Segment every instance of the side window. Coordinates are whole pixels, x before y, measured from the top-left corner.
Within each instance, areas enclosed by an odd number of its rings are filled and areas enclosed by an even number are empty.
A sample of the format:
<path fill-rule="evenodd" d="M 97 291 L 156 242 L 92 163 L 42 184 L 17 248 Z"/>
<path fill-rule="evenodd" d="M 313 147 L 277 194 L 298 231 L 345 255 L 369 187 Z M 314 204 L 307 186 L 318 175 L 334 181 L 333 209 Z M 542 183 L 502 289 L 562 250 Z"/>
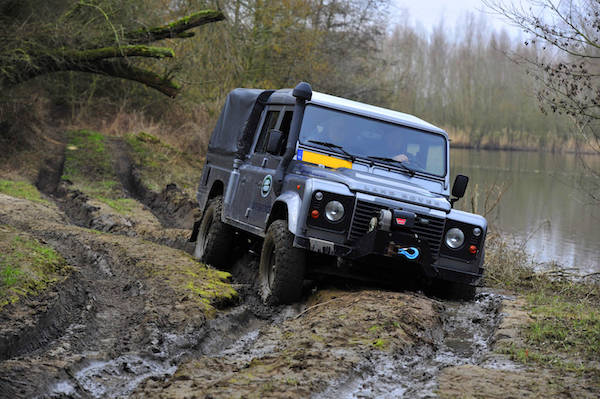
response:
<path fill-rule="evenodd" d="M 281 150 L 279 155 L 283 155 L 285 153 L 285 149 L 287 144 L 287 139 L 289 135 L 293 113 L 293 111 L 289 110 L 290 111 L 285 111 L 279 130 L 283 133 L 284 138 Z"/>
<path fill-rule="evenodd" d="M 266 142 L 268 134 L 268 131 L 275 128 L 279 117 L 280 111 L 278 110 L 269 110 L 266 115 L 257 144 L 255 148 L 255 153 L 261 153 L 265 152 Z"/>

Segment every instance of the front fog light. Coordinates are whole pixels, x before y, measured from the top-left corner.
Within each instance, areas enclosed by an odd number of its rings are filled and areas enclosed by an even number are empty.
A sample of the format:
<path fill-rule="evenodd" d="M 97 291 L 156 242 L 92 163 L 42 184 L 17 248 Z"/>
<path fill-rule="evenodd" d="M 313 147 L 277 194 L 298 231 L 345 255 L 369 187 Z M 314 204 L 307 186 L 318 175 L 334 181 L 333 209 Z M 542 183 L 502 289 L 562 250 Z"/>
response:
<path fill-rule="evenodd" d="M 464 242 L 464 233 L 458 228 L 451 228 L 446 234 L 445 238 L 445 242 L 448 247 L 454 249 L 461 247 Z"/>
<path fill-rule="evenodd" d="M 328 220 L 332 222 L 336 222 L 342 219 L 344 215 L 344 208 L 342 204 L 338 201 L 333 200 L 326 204 L 325 211 L 325 215 Z"/>

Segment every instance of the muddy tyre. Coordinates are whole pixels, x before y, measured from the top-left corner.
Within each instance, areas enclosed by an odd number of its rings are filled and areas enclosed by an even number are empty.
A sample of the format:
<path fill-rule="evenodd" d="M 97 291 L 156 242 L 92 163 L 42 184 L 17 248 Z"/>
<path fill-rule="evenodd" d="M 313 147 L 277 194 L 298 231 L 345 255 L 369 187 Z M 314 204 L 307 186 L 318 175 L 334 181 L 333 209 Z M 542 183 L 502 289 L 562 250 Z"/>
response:
<path fill-rule="evenodd" d="M 289 232 L 287 221 L 283 220 L 277 220 L 271 224 L 267 231 L 262 248 L 259 266 L 259 287 L 262 300 L 269 305 L 288 304 L 298 301 L 302 294 L 302 286 L 304 278 L 306 257 L 305 252 L 301 249 L 293 247 L 293 234 Z"/>
<path fill-rule="evenodd" d="M 223 202 L 223 198 L 219 196 L 210 200 L 206 209 L 203 215 L 199 230 L 194 253 L 194 257 L 201 261 L 219 268 L 228 268 L 231 263 L 231 246 L 234 232 L 232 227 L 222 222 L 221 218 Z"/>

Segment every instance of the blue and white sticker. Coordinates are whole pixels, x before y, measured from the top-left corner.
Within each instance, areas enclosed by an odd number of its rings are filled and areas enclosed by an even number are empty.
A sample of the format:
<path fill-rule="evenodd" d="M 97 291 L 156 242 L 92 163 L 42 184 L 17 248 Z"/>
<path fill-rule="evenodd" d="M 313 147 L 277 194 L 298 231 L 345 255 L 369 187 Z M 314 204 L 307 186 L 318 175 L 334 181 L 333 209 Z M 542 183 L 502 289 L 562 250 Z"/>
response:
<path fill-rule="evenodd" d="M 272 175 L 268 175 L 264 177 L 261 188 L 261 194 L 263 198 L 264 198 L 268 196 L 271 190 L 272 184 Z"/>

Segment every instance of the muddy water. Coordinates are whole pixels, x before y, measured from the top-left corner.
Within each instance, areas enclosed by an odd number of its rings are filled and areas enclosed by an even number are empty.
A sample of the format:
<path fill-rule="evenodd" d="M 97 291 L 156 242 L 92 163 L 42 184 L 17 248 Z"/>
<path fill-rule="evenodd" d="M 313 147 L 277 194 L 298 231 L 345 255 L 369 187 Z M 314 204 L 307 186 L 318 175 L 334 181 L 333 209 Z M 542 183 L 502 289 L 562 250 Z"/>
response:
<path fill-rule="evenodd" d="M 51 387 L 48 397 L 126 398 L 146 379 L 166 380 L 174 374 L 181 362 L 190 357 L 207 356 L 215 356 L 227 351 L 236 351 L 248 340 L 257 336 L 259 329 L 267 325 L 268 321 L 257 318 L 246 305 L 242 305 L 210 322 L 199 333 L 192 336 L 169 334 L 156 334 L 153 344 L 160 348 L 151 355 L 140 352 L 134 352 L 118 356 L 114 359 L 94 360 L 83 362 L 71 372 L 69 378 L 59 381 Z M 288 307 L 281 310 L 281 314 L 295 314 L 293 308 Z M 93 358 L 95 353 L 83 353 L 84 358 Z"/>
<path fill-rule="evenodd" d="M 460 302 L 445 302 L 442 312 L 442 327 L 435 337 L 435 345 L 416 348 L 412 354 L 398 356 L 383 352 L 370 359 L 357 373 L 357 377 L 330 388 L 315 397 L 320 398 L 396 398 L 400 397 L 413 398 L 436 398 L 437 378 L 441 370 L 446 367 L 468 364 L 480 365 L 490 368 L 515 369 L 517 366 L 505 359 L 491 353 L 492 340 L 502 318 L 500 311 L 502 300 L 500 295 L 485 292 L 478 295 L 476 300 L 470 303 Z"/>

